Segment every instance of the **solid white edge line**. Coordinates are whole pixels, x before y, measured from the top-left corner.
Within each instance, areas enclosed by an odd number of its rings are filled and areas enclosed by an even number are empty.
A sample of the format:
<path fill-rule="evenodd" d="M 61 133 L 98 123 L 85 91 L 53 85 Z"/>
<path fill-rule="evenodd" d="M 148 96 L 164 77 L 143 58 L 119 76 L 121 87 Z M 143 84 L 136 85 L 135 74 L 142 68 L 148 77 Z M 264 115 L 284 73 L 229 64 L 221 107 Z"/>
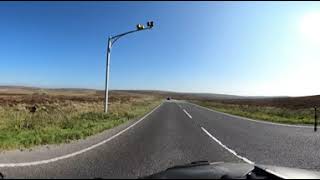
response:
<path fill-rule="evenodd" d="M 254 162 L 249 160 L 246 158 L 239 155 L 233 150 L 229 148 L 216 138 L 208 132 L 205 128 L 201 127 L 202 130 L 211 138 L 225 149 L 240 159 L 244 161 L 249 164 L 255 165 L 255 163 Z M 288 178 L 280 174 L 279 174 L 276 172 L 266 168 L 262 168 L 264 169 L 268 172 L 277 176 L 284 179 L 288 179 Z M 257 166 L 260 168 L 262 167 Z"/>
<path fill-rule="evenodd" d="M 261 120 L 257 120 L 251 119 L 244 117 L 230 114 L 214 110 L 206 107 L 200 106 L 200 105 L 189 102 L 188 102 L 189 104 L 194 105 L 207 110 L 217 113 L 232 117 L 238 118 L 238 119 L 250 121 L 260 123 L 272 125 L 284 126 L 286 127 L 303 128 L 314 128 L 311 126 L 296 125 L 284 124 L 276 123 L 272 122 L 269 122 Z"/>
<path fill-rule="evenodd" d="M 225 149 L 240 159 L 241 159 L 247 163 L 250 164 L 255 164 L 255 163 L 251 161 L 246 158 L 239 155 L 233 150 L 229 148 L 216 138 L 208 132 L 205 128 L 201 127 L 202 130 L 211 138 Z"/>
<path fill-rule="evenodd" d="M 183 110 L 187 116 L 191 119 L 192 119 L 192 117 L 184 108 Z"/>
<path fill-rule="evenodd" d="M 37 165 L 50 163 L 53 162 L 64 159 L 70 158 L 88 151 L 93 149 L 106 143 L 117 137 L 128 130 L 133 127 L 137 124 L 143 120 L 157 109 L 164 103 L 162 103 L 159 105 L 139 120 L 125 129 L 121 131 L 109 138 L 100 142 L 89 147 L 76 152 L 72 153 L 62 156 L 46 160 L 36 161 L 32 162 L 20 163 L 8 163 L 0 164 L 0 167 L 15 167 L 32 166 Z"/>

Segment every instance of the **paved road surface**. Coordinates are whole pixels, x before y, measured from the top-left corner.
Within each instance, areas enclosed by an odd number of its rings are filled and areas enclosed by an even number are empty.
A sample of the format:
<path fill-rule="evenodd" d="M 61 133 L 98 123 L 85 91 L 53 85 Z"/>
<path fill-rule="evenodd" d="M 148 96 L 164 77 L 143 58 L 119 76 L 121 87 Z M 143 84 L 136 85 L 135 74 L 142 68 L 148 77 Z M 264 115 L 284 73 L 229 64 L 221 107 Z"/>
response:
<path fill-rule="evenodd" d="M 166 101 L 147 117 L 127 130 L 111 140 L 90 150 L 74 156 L 45 164 L 41 164 L 32 166 L 14 167 L 1 167 L 1 160 L 0 163 L 0 171 L 8 178 L 93 178 L 97 177 L 108 178 L 134 178 L 151 174 L 165 169 L 171 166 L 188 163 L 194 161 L 201 160 L 231 162 L 254 162 L 259 164 L 276 165 L 320 170 L 320 140 L 319 133 L 314 133 L 311 127 L 293 127 L 250 121 L 216 112 L 191 104 L 179 101 Z"/>

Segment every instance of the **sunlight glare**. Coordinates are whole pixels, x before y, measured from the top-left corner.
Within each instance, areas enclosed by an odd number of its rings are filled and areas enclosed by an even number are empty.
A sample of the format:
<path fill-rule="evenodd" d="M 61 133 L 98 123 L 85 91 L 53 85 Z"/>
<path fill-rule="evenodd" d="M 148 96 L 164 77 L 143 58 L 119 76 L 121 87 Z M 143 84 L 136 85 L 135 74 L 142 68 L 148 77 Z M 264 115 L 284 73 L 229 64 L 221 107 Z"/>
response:
<path fill-rule="evenodd" d="M 320 43 L 320 12 L 311 12 L 313 13 L 309 13 L 303 16 L 300 23 L 300 29 L 305 38 L 306 38 L 311 41 L 318 43 Z"/>

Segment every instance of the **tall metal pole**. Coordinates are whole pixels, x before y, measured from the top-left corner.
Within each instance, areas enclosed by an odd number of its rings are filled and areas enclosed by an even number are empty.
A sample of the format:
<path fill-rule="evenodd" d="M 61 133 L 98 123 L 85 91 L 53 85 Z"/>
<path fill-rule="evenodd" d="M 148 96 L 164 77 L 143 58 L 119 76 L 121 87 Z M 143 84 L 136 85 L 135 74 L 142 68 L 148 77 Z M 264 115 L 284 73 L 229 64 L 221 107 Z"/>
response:
<path fill-rule="evenodd" d="M 106 64 L 106 71 L 105 88 L 105 97 L 104 108 L 104 112 L 107 113 L 108 109 L 108 98 L 109 80 L 109 74 L 110 58 L 111 48 L 113 44 L 114 43 L 121 37 L 126 35 L 132 33 L 143 30 L 151 29 L 153 26 L 153 21 L 149 21 L 148 23 L 147 21 L 148 28 L 144 28 L 144 26 L 140 24 L 137 25 L 137 30 L 135 30 L 120 34 L 112 37 L 113 36 L 109 36 L 108 41 L 107 55 Z"/>
<path fill-rule="evenodd" d="M 104 112 L 107 113 L 108 109 L 108 97 L 109 81 L 109 72 L 110 60 L 111 46 L 112 40 L 110 36 L 108 39 L 107 57 L 106 62 L 106 72 L 105 87 L 105 99 L 104 108 Z"/>

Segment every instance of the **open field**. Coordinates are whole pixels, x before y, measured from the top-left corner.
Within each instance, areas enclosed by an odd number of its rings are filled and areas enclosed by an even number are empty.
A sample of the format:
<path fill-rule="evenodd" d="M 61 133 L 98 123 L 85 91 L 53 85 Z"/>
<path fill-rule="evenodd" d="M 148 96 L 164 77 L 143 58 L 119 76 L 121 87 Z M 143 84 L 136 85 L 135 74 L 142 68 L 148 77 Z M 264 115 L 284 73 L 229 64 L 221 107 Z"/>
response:
<path fill-rule="evenodd" d="M 140 117 L 149 111 L 160 103 L 161 99 L 156 96 L 140 94 L 111 91 L 109 98 L 109 114 L 103 113 L 103 102 L 104 98 L 103 93 L 92 90 L 65 90 L 23 89 L 25 88 L 17 89 L 11 88 L 4 90 L 0 91 L 0 150 L 4 150 L 20 148 L 21 149 L 28 148 L 37 145 L 63 143 L 82 138 L 98 133 L 104 130 L 112 128 L 131 119 Z M 37 108 L 33 114 L 32 107 Z"/>
<path fill-rule="evenodd" d="M 315 106 L 319 107 L 318 110 L 318 117 L 320 116 L 320 95 L 315 96 L 295 97 L 260 97 L 262 96 L 252 97 L 238 96 L 219 94 L 212 94 L 190 93 L 184 93 L 153 91 L 140 92 L 148 93 L 159 94 L 164 97 L 169 96 L 176 99 L 186 100 L 197 104 L 203 106 L 227 113 L 255 119 L 281 123 L 294 124 L 314 124 L 314 108 Z"/>
<path fill-rule="evenodd" d="M 226 104 L 247 105 L 251 106 L 268 107 L 276 107 L 281 108 L 296 109 L 311 108 L 315 106 L 320 106 L 320 95 L 315 96 L 295 97 L 280 97 L 260 98 L 254 98 L 250 99 L 246 98 L 240 99 L 229 99 L 215 100 L 215 102 L 223 103 Z"/>
<path fill-rule="evenodd" d="M 299 97 L 278 97 L 256 96 L 238 96 L 222 94 L 196 93 L 182 93 L 166 91 L 121 91 L 123 92 L 141 94 L 147 94 L 163 98 L 170 97 L 174 99 L 182 100 L 186 100 L 207 107 L 220 111 L 232 114 L 255 119 L 268 121 L 281 123 L 294 124 L 314 124 L 314 106 L 318 107 L 318 120 L 320 115 L 320 95 Z"/>
<path fill-rule="evenodd" d="M 241 116 L 250 118 L 255 119 L 268 121 L 281 123 L 294 124 L 314 124 L 314 108 L 315 106 L 319 107 L 318 110 L 318 117 L 320 116 L 320 95 L 316 96 L 294 97 L 251 97 L 237 96 L 218 94 L 185 93 L 166 92 L 156 91 L 142 91 L 145 93 L 159 94 L 164 97 L 169 96 L 175 99 L 187 100 L 196 104 L 217 110 L 223 112 Z"/>
<path fill-rule="evenodd" d="M 47 89 L 24 87 L 10 87 L 0 86 L 0 150 L 22 148 L 28 148 L 37 145 L 64 143 L 72 140 L 84 138 L 102 131 L 116 126 L 130 119 L 142 116 L 144 114 L 160 103 L 162 99 L 169 96 L 175 99 L 187 100 L 194 103 L 220 111 L 228 113 L 261 120 L 292 124 L 312 124 L 314 121 L 314 115 L 313 106 L 320 106 L 320 96 L 298 97 L 246 97 L 217 94 L 185 93 L 180 93 L 164 91 L 137 91 L 125 90 L 111 91 L 109 98 L 109 114 L 103 114 L 103 105 L 104 95 L 103 91 L 87 89 Z M 33 106 L 37 107 L 35 113 L 30 112 Z"/>
<path fill-rule="evenodd" d="M 314 108 L 315 106 L 319 107 L 320 103 L 320 96 L 311 96 L 309 97 L 281 98 L 273 98 L 251 99 L 241 99 L 219 100 L 191 100 L 193 103 L 223 112 L 241 116 L 250 118 L 254 119 L 263 120 L 274 122 L 284 123 L 291 124 L 314 124 Z M 318 109 L 318 114 L 320 114 L 319 111 Z"/>

